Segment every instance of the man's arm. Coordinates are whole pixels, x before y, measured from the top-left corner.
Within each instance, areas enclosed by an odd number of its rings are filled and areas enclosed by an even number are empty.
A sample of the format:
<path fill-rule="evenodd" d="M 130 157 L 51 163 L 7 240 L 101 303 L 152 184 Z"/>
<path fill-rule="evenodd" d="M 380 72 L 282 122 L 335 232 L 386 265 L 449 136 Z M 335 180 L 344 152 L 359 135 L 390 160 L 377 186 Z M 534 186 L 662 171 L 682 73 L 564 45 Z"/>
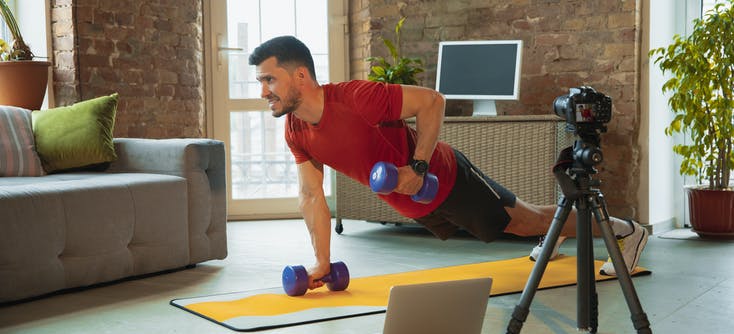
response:
<path fill-rule="evenodd" d="M 401 119 L 406 119 L 412 117 L 416 117 L 416 127 L 417 135 L 415 151 L 412 158 L 416 160 L 421 160 L 430 161 L 433 152 L 435 148 L 443 121 L 445 112 L 445 98 L 437 91 L 423 87 L 402 85 L 403 97 L 403 103 L 401 113 Z M 399 176 L 399 183 L 395 191 L 405 194 L 414 194 L 419 190 L 424 180 L 414 172 L 410 166 L 403 166 L 398 168 Z"/>
<path fill-rule="evenodd" d="M 323 183 L 324 173 L 322 164 L 314 160 L 311 160 L 297 165 L 298 169 L 299 185 L 299 207 L 309 232 L 316 260 L 314 266 L 308 269 L 309 277 L 309 288 L 313 289 L 324 285 L 319 281 L 313 281 L 321 278 L 329 273 L 330 269 L 330 251 L 331 217 L 329 209 L 323 191 Z"/>

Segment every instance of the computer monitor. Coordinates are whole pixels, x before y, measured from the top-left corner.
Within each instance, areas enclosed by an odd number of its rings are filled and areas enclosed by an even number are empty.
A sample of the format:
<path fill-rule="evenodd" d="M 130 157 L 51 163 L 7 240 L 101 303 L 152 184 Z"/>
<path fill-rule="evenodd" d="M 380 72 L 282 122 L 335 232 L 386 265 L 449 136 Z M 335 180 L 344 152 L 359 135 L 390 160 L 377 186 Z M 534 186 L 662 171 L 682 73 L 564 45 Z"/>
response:
<path fill-rule="evenodd" d="M 445 41 L 439 43 L 439 50 L 437 70 L 436 89 L 448 99 L 474 100 L 474 115 L 497 115 L 494 100 L 519 100 L 519 94 L 522 52 L 522 40 L 487 40 L 485 41 Z"/>

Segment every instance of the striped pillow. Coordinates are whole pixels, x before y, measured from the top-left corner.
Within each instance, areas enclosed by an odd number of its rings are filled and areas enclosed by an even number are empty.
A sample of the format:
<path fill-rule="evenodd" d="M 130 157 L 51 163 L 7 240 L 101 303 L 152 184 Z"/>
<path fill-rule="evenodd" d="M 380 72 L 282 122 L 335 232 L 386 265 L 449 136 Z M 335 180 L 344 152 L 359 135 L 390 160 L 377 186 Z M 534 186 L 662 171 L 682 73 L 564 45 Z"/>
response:
<path fill-rule="evenodd" d="M 31 124 L 31 113 L 29 110 L 15 107 L 4 106 L 0 106 L 0 176 L 41 176 L 45 174 L 39 158 L 35 149 L 35 142 Z"/>

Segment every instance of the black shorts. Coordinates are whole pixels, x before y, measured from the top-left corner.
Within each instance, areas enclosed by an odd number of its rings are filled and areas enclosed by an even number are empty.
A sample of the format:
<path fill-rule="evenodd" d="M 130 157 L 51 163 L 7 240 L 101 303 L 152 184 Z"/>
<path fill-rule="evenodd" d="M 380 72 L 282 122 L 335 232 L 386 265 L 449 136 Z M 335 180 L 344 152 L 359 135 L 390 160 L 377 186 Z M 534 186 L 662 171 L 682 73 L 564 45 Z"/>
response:
<path fill-rule="evenodd" d="M 457 165 L 457 172 L 455 184 L 451 192 L 444 202 L 434 211 L 425 216 L 415 219 L 420 224 L 424 226 L 440 239 L 445 240 L 461 228 L 467 231 L 482 241 L 490 242 L 502 235 L 504 230 L 510 221 L 510 217 L 504 207 L 515 207 L 516 196 L 511 192 L 485 175 L 460 152 L 454 149 Z"/>

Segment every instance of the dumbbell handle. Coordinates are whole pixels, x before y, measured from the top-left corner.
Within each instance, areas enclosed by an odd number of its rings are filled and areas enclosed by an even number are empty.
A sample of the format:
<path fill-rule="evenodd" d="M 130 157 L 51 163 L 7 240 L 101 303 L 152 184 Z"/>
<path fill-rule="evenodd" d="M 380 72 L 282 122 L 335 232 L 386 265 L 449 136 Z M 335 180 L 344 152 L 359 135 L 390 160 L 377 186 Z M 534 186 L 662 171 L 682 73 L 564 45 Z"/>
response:
<path fill-rule="evenodd" d="M 329 272 L 329 273 L 322 277 L 318 279 L 313 280 L 316 281 L 320 281 L 325 283 L 329 283 L 334 281 L 334 279 L 331 272 Z"/>
<path fill-rule="evenodd" d="M 370 175 L 370 188 L 375 192 L 382 194 L 389 194 L 397 187 L 398 175 L 397 167 L 393 164 L 386 162 L 379 162 L 374 165 Z M 426 204 L 432 201 L 438 190 L 438 179 L 433 173 L 426 173 L 423 180 L 423 184 L 419 191 L 410 197 L 416 202 Z"/>

